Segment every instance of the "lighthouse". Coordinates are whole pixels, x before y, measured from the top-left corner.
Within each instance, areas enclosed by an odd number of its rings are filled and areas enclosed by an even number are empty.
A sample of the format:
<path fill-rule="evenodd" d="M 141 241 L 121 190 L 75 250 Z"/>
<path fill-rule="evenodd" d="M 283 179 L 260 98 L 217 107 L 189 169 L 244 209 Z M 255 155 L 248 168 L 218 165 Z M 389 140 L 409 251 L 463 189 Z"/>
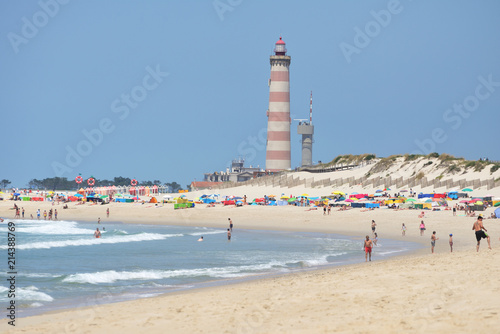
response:
<path fill-rule="evenodd" d="M 269 81 L 269 108 L 267 112 L 268 122 L 266 152 L 266 171 L 278 171 L 291 169 L 290 125 L 291 127 L 290 110 L 290 96 L 289 73 L 289 68 L 291 61 L 291 57 L 286 54 L 286 45 L 281 36 L 275 45 L 274 54 L 270 56 L 271 74 Z"/>

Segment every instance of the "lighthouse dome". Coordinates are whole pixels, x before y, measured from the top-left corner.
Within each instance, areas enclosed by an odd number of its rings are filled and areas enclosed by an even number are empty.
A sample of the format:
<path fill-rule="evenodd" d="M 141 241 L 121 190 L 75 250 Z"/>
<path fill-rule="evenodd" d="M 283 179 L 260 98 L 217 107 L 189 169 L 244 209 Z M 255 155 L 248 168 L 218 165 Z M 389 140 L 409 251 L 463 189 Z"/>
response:
<path fill-rule="evenodd" d="M 277 42 L 276 42 L 274 51 L 276 55 L 285 55 L 287 50 L 286 49 L 286 45 L 284 41 L 283 42 L 281 35 L 279 39 Z"/>

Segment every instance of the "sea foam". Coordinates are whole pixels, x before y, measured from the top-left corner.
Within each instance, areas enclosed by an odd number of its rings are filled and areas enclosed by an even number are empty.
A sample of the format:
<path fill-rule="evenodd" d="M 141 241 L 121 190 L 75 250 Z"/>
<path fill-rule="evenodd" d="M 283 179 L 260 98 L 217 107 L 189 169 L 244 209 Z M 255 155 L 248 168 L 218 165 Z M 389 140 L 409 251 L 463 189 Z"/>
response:
<path fill-rule="evenodd" d="M 39 242 L 24 244 L 18 244 L 16 249 L 47 249 L 59 247 L 78 246 L 82 246 L 106 244 L 110 244 L 145 241 L 160 240 L 178 236 L 184 236 L 181 234 L 168 234 L 146 233 L 142 233 L 134 235 L 114 236 L 107 238 L 90 238 L 70 240 Z M 8 246 L 0 246 L 0 249 L 7 249 Z"/>

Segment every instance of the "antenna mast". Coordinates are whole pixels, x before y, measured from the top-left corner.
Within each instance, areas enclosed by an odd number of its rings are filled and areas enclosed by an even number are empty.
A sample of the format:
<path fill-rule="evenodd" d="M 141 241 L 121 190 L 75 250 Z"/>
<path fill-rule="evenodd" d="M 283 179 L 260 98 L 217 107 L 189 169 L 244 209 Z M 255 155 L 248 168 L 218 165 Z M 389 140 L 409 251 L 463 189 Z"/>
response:
<path fill-rule="evenodd" d="M 311 90 L 310 101 L 310 125 L 312 125 L 312 92 Z"/>

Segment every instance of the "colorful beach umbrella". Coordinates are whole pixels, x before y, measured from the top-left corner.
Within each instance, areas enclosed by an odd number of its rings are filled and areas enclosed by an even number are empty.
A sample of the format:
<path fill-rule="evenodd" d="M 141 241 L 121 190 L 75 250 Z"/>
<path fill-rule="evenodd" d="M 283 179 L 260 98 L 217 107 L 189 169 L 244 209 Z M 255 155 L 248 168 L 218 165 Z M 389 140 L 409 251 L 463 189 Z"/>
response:
<path fill-rule="evenodd" d="M 413 202 L 417 201 L 413 198 L 410 198 L 406 199 L 406 202 Z"/>
<path fill-rule="evenodd" d="M 499 207 L 500 206 L 500 202 L 498 202 L 494 204 L 494 207 Z"/>
<path fill-rule="evenodd" d="M 350 203 L 355 201 L 351 200 L 353 199 L 348 199 L 344 201 L 346 202 L 350 202 Z"/>
<path fill-rule="evenodd" d="M 465 188 L 461 190 L 464 192 L 470 192 L 474 191 L 470 188 Z"/>
<path fill-rule="evenodd" d="M 309 195 L 306 193 L 304 193 L 300 196 L 304 197 L 308 197 Z"/>
<path fill-rule="evenodd" d="M 345 193 L 341 191 L 337 190 L 336 190 L 332 192 L 332 194 L 343 195 L 345 195 Z"/>

